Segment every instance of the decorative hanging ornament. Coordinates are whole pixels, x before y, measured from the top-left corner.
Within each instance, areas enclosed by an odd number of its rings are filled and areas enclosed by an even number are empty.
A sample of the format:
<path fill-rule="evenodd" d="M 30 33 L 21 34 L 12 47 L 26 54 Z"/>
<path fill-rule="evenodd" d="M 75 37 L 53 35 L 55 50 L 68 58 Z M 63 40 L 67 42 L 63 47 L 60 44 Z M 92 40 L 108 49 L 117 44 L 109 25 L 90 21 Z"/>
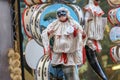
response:
<path fill-rule="evenodd" d="M 30 68 L 35 69 L 36 69 L 36 67 L 38 63 L 40 58 L 44 55 L 44 51 L 42 46 L 38 45 L 35 40 L 34 41 L 33 39 L 29 41 L 26 46 L 25 53 L 25 58 L 27 63 Z"/>
<path fill-rule="evenodd" d="M 108 14 L 108 18 L 109 22 L 113 25 L 118 24 L 120 24 L 120 8 L 115 8 L 110 10 L 109 10 Z"/>
<path fill-rule="evenodd" d="M 24 1 L 27 6 L 31 6 L 36 4 L 40 4 L 52 2 L 52 0 L 24 0 Z"/>
<path fill-rule="evenodd" d="M 120 0 L 107 0 L 108 4 L 112 7 L 119 7 L 120 5 Z"/>
<path fill-rule="evenodd" d="M 116 26 L 112 28 L 109 34 L 110 38 L 111 41 L 115 43 L 120 43 L 120 27 Z"/>
<path fill-rule="evenodd" d="M 40 59 L 38 65 L 37 65 L 35 74 L 36 76 L 36 80 L 48 80 L 54 77 L 55 78 L 56 76 L 57 80 L 58 80 L 59 77 L 61 79 L 59 80 L 63 80 L 64 77 L 63 76 L 64 73 L 63 72 L 61 68 L 61 67 L 56 68 L 58 67 L 53 67 L 51 64 L 50 57 L 47 55 L 43 55 Z"/>
<path fill-rule="evenodd" d="M 68 5 L 73 8 L 74 12 L 77 14 L 79 21 L 80 25 L 84 27 L 84 15 L 82 10 L 79 6 L 75 5 Z"/>
<path fill-rule="evenodd" d="M 42 5 L 37 6 L 36 10 L 35 10 L 30 19 L 30 26 L 33 39 L 40 45 L 42 46 L 42 43 L 41 37 L 40 33 L 41 35 L 40 28 L 39 21 L 38 21 L 40 18 L 43 11 L 47 4 L 40 4 Z"/>
<path fill-rule="evenodd" d="M 49 68 L 50 64 L 49 66 L 50 62 L 48 55 L 45 55 L 41 57 L 38 64 L 36 68 L 36 74 L 35 72 L 36 76 L 36 80 L 49 80 L 49 75 L 48 77 L 49 73 Z"/>
<path fill-rule="evenodd" d="M 115 46 L 111 47 L 110 52 L 110 56 L 113 62 L 117 63 L 120 62 L 120 45 Z"/>
<path fill-rule="evenodd" d="M 76 0 L 24 0 L 24 1 L 27 6 L 31 6 L 37 4 L 52 3 L 76 3 L 78 1 Z"/>
<path fill-rule="evenodd" d="M 29 8 L 25 8 L 27 9 L 24 9 L 24 11 L 22 15 L 22 22 L 24 29 L 25 34 L 30 38 L 32 38 L 32 36 L 30 32 L 29 22 L 28 15 Z"/>
<path fill-rule="evenodd" d="M 31 30 L 30 23 L 30 19 L 35 10 L 38 5 L 33 5 L 35 6 L 31 6 L 29 9 L 28 7 L 24 9 L 24 11 L 22 15 L 22 21 L 24 29 L 24 30 L 26 34 L 29 38 L 32 38 Z"/>

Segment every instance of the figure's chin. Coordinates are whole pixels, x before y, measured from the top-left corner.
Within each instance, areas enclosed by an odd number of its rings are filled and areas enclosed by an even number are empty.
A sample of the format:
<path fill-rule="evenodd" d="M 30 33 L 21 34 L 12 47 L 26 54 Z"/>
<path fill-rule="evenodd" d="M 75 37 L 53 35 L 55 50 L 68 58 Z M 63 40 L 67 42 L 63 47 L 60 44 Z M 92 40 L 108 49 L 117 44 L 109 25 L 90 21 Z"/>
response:
<path fill-rule="evenodd" d="M 60 20 L 61 22 L 65 22 L 69 19 L 67 17 L 66 19 Z"/>

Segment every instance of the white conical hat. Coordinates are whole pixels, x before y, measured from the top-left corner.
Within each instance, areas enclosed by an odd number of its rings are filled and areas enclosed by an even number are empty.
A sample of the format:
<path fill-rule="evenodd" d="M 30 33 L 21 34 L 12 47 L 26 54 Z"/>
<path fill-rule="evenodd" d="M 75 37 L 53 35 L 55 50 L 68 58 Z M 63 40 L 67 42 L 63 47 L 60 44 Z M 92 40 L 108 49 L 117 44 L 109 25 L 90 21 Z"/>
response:
<path fill-rule="evenodd" d="M 89 0 L 89 4 L 93 4 L 93 0 Z"/>
<path fill-rule="evenodd" d="M 97 15 L 102 16 L 104 13 L 102 9 L 101 10 L 100 6 L 95 6 L 93 1 L 95 0 L 89 0 L 89 3 L 83 8 L 87 11 L 92 11 L 93 15 Z"/>

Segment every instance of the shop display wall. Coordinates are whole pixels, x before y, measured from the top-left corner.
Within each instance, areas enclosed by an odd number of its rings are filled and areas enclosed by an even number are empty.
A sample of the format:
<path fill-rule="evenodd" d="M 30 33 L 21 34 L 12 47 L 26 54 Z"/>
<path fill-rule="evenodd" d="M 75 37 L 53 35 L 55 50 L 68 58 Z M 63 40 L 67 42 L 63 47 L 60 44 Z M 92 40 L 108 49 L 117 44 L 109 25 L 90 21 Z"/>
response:
<path fill-rule="evenodd" d="M 8 49 L 13 47 L 13 33 L 11 20 L 11 16 L 10 9 L 11 11 L 9 4 L 7 0 L 0 0 L 0 80 L 10 80 L 10 77 L 8 67 L 8 59 L 7 55 Z"/>
<path fill-rule="evenodd" d="M 112 29 L 112 26 L 109 21 L 108 24 L 105 30 L 105 32 L 104 39 L 101 41 L 102 45 L 103 48 L 101 53 L 99 54 L 97 54 L 98 59 L 100 62 L 109 80 L 120 80 L 119 78 L 120 70 L 112 70 L 112 67 L 118 65 L 118 64 L 112 62 L 111 58 L 110 57 L 110 48 L 115 45 L 115 44 L 110 41 L 109 36 L 109 31 L 111 27 Z M 22 42 L 23 48 L 23 53 L 22 51 L 23 57 L 24 60 L 22 65 L 25 65 L 23 66 L 24 68 L 24 72 L 25 80 L 33 80 L 34 78 L 33 70 L 28 66 L 24 57 L 25 49 L 25 48 L 27 44 L 29 39 L 28 38 L 25 33 L 23 29 L 22 23 L 21 24 L 22 32 L 23 40 L 23 44 Z M 86 62 L 79 70 L 80 76 L 81 80 L 100 80 L 100 79 L 96 74 L 91 68 L 88 62 Z M 105 13 L 106 14 L 102 16 L 107 17 L 107 14 L 110 8 L 111 8 L 107 2 L 107 0 L 101 0 L 101 1 L 100 5 L 103 10 Z M 88 0 L 76 0 L 79 1 L 75 4 L 81 7 L 82 8 L 87 4 Z M 20 17 L 22 16 L 23 11 L 26 7 L 26 6 L 24 2 L 25 1 L 20 1 L 21 16 Z M 22 21 L 22 20 L 20 21 L 21 23 Z"/>

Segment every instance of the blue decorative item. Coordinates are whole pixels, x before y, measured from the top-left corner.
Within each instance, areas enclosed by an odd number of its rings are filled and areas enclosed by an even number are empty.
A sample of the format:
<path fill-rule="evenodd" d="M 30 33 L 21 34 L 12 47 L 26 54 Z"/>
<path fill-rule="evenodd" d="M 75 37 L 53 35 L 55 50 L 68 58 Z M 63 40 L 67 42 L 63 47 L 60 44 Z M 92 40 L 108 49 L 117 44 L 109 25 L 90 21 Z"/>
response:
<path fill-rule="evenodd" d="M 120 41 L 120 27 L 113 27 L 110 32 L 110 40 L 115 43 L 119 43 Z"/>
<path fill-rule="evenodd" d="M 117 8 L 116 16 L 118 21 L 120 22 L 120 8 Z"/>

